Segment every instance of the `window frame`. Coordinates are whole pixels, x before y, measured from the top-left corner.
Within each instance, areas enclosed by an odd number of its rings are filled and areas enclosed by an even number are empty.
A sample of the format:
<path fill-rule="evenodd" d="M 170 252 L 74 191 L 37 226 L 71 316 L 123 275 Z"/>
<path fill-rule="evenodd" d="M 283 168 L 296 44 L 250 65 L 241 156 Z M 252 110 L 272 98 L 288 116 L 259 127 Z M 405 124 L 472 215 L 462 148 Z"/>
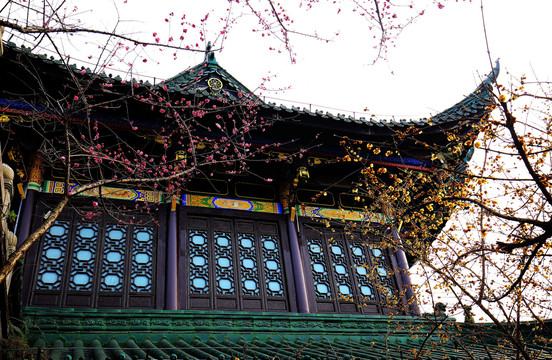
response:
<path fill-rule="evenodd" d="M 42 252 L 44 245 L 44 235 L 30 248 L 26 256 L 24 267 L 23 304 L 30 306 L 36 306 L 86 308 L 110 308 L 163 309 L 165 283 L 157 279 L 165 279 L 165 259 L 166 253 L 165 247 L 166 231 L 165 226 L 158 226 L 154 223 L 164 224 L 167 220 L 165 205 L 160 204 L 158 210 L 149 214 L 143 214 L 139 210 L 123 217 L 133 217 L 152 221 L 153 241 L 151 265 L 151 293 L 130 292 L 130 279 L 132 263 L 132 256 L 129 244 L 133 242 L 131 233 L 133 228 L 144 225 L 134 224 L 125 230 L 124 277 L 122 291 L 118 292 L 101 291 L 100 286 L 105 239 L 105 230 L 109 224 L 117 225 L 117 219 L 108 219 L 108 215 L 102 213 L 99 223 L 96 240 L 92 286 L 91 290 L 83 291 L 70 289 L 70 282 L 75 246 L 75 234 L 79 225 L 88 221 L 81 221 L 75 208 L 97 211 L 101 208 L 94 207 L 90 198 L 75 198 L 61 212 L 57 221 L 69 221 L 69 228 L 68 241 L 63 258 L 63 268 L 60 289 L 53 290 L 37 289 L 37 278 L 40 268 Z M 39 194 L 33 214 L 32 225 L 33 232 L 42 224 L 45 215 L 55 206 L 60 197 L 52 194 Z M 120 206 L 129 207 L 129 202 L 121 201 L 112 201 L 115 209 Z"/>
<path fill-rule="evenodd" d="M 299 216 L 299 224 L 300 232 L 299 241 L 304 268 L 308 300 L 310 305 L 311 313 L 332 313 L 378 315 L 399 314 L 406 314 L 402 309 L 386 307 L 377 285 L 372 283 L 372 288 L 375 292 L 375 300 L 369 301 L 361 301 L 358 281 L 352 269 L 348 269 L 347 273 L 353 288 L 352 301 L 337 297 L 337 288 L 335 282 L 334 267 L 330 266 L 332 261 L 328 250 L 324 249 L 325 263 L 326 269 L 331 269 L 327 276 L 333 295 L 329 298 L 321 298 L 316 296 L 315 285 L 308 242 L 309 232 L 314 232 L 316 228 L 321 229 L 323 240 L 323 246 L 328 244 L 327 235 L 331 233 L 341 237 L 340 241 L 345 244 L 351 244 L 344 235 L 345 229 L 344 225 L 331 220 L 317 220 Z M 402 281 L 394 254 L 387 249 L 381 250 L 385 257 L 388 266 L 393 273 L 389 278 L 392 283 L 394 295 L 399 303 L 399 307 L 405 307 L 405 298 L 401 291 Z M 347 262 L 347 268 L 352 268 L 354 264 L 351 247 L 344 245 Z M 362 244 L 377 244 L 378 240 L 373 237 L 354 241 Z M 366 260 L 373 267 L 373 256 Z M 329 221 L 330 226 L 327 227 L 325 221 Z"/>
<path fill-rule="evenodd" d="M 178 288 L 180 304 L 179 308 L 185 310 L 224 311 L 274 312 L 296 313 L 297 309 L 295 285 L 291 260 L 289 239 L 284 215 L 258 213 L 235 210 L 188 207 L 180 207 L 179 212 L 179 284 Z M 204 295 L 190 295 L 190 280 L 188 274 L 190 259 L 188 248 L 188 235 L 190 227 L 189 219 L 198 217 L 228 221 L 232 222 L 233 260 L 234 270 L 239 266 L 237 261 L 238 257 L 236 252 L 239 248 L 236 235 L 239 231 L 235 225 L 240 222 L 252 222 L 256 224 L 269 223 L 275 226 L 279 237 L 281 270 L 283 275 L 285 305 L 282 305 L 283 297 L 276 297 L 264 296 L 262 288 L 260 296 L 245 295 L 240 292 L 241 284 L 236 287 L 235 294 L 229 295 L 217 294 L 213 291 Z M 202 306 L 193 303 L 193 299 L 203 298 L 208 305 Z M 244 300 L 261 303 L 261 306 L 244 306 Z M 210 282 L 214 280 L 213 275 L 214 268 L 210 267 Z M 210 263 L 213 264 L 214 254 L 209 250 Z M 241 283 L 236 271 L 235 284 Z M 218 231 L 213 228 L 208 231 Z M 212 283 L 209 288 L 213 289 Z M 261 250 L 257 248 L 257 252 Z"/>

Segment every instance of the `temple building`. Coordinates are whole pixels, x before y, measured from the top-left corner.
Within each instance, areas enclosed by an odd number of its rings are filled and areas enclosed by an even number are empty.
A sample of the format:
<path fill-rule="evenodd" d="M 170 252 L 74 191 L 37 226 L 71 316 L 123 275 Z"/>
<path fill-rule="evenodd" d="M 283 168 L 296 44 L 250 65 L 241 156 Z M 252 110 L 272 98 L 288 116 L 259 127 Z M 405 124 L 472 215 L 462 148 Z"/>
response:
<path fill-rule="evenodd" d="M 403 170 L 430 175 L 441 159 L 434 156 L 436 149 L 453 148 L 475 133 L 478 123 L 488 116 L 493 103 L 492 88 L 499 67 L 458 104 L 430 118 L 414 120 L 383 120 L 349 116 L 264 102 L 219 65 L 209 48 L 203 62 L 161 83 L 152 84 L 94 73 L 7 43 L 0 59 L 0 103 L 2 159 L 15 170 L 13 207 L 18 215 L 15 232 L 19 247 L 36 231 L 42 231 L 12 275 L 9 296 L 11 317 L 20 317 L 27 331 L 27 349 L 14 350 L 14 358 L 81 359 L 397 359 L 486 358 L 493 349 L 473 341 L 462 344 L 441 338 L 431 319 L 420 314 L 407 271 L 415 259 L 398 248 L 382 245 L 385 237 L 400 241 L 406 230 L 392 220 L 393 214 L 357 188 L 367 168 L 401 177 Z M 472 151 L 469 146 L 454 152 L 455 166 L 464 167 Z M 363 150 L 350 152 L 360 142 Z M 436 312 L 432 320 L 445 316 Z"/>

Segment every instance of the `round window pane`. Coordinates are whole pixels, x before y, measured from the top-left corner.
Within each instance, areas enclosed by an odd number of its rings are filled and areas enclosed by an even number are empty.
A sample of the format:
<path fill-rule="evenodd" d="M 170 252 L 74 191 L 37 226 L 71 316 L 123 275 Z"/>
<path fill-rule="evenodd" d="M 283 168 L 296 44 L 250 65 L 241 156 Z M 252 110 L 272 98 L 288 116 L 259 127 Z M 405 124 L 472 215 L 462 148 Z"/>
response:
<path fill-rule="evenodd" d="M 95 236 L 95 232 L 93 228 L 87 227 L 83 228 L 81 228 L 79 232 L 79 235 L 84 238 L 92 238 Z"/>
<path fill-rule="evenodd" d="M 278 263 L 276 261 L 270 260 L 266 262 L 266 268 L 268 268 L 270 270 L 274 270 L 278 269 Z"/>
<path fill-rule="evenodd" d="M 268 285 L 269 289 L 274 292 L 279 292 L 281 290 L 281 286 L 278 282 L 272 281 L 268 283 Z"/>
<path fill-rule="evenodd" d="M 139 253 L 135 255 L 135 259 L 137 263 L 144 264 L 148 263 L 150 260 L 150 258 L 148 254 L 146 253 Z"/>
<path fill-rule="evenodd" d="M 251 259 L 244 259 L 242 262 L 243 266 L 246 268 L 250 269 L 254 268 L 255 265 L 253 260 Z"/>
<path fill-rule="evenodd" d="M 106 259 L 110 262 L 118 262 L 122 259 L 122 255 L 118 252 L 112 251 L 106 254 Z"/>
<path fill-rule="evenodd" d="M 251 240 L 247 238 L 243 238 L 242 240 L 241 238 L 241 245 L 246 248 L 251 248 L 253 244 Z"/>
<path fill-rule="evenodd" d="M 206 262 L 204 257 L 198 256 L 194 256 L 192 259 L 192 263 L 197 266 L 201 266 L 205 265 Z"/>
<path fill-rule="evenodd" d="M 64 234 L 66 230 L 65 231 L 65 227 L 57 225 L 55 225 L 51 227 L 49 231 L 51 235 L 56 236 L 60 236 Z"/>
<path fill-rule="evenodd" d="M 219 285 L 221 289 L 227 290 L 231 289 L 232 285 L 232 282 L 230 280 L 226 279 L 223 279 L 219 280 Z"/>
<path fill-rule="evenodd" d="M 222 257 L 218 259 L 218 262 L 219 266 L 227 268 L 228 267 L 230 267 L 230 259 L 223 257 Z"/>
<path fill-rule="evenodd" d="M 229 245 L 229 239 L 225 237 L 218 237 L 216 240 L 218 245 L 225 247 Z"/>
<path fill-rule="evenodd" d="M 59 277 L 57 273 L 53 272 L 46 272 L 41 275 L 41 279 L 43 283 L 48 284 L 53 284 L 58 281 Z"/>
<path fill-rule="evenodd" d="M 257 287 L 255 281 L 251 280 L 248 280 L 244 281 L 244 287 L 248 290 L 255 290 Z"/>
<path fill-rule="evenodd" d="M 136 276 L 134 279 L 134 284 L 138 287 L 147 287 L 149 283 L 149 281 L 148 277 L 144 276 Z"/>
<path fill-rule="evenodd" d="M 122 239 L 124 235 L 122 231 L 120 230 L 111 230 L 108 234 L 109 238 L 114 240 L 118 240 Z"/>
<path fill-rule="evenodd" d="M 48 249 L 45 254 L 46 258 L 51 259 L 59 259 L 62 255 L 62 253 L 60 249 L 54 248 L 52 249 Z"/>
<path fill-rule="evenodd" d="M 335 267 L 335 271 L 339 274 L 345 274 L 346 272 L 346 268 L 344 266 L 340 265 L 336 265 Z"/>
<path fill-rule="evenodd" d="M 361 286 L 361 293 L 366 296 L 368 296 L 372 295 L 372 289 L 370 287 L 366 286 Z"/>
<path fill-rule="evenodd" d="M 266 249 L 273 250 L 277 247 L 276 246 L 275 243 L 272 241 L 266 241 L 264 242 L 264 246 Z"/>
<path fill-rule="evenodd" d="M 339 289 L 341 293 L 341 294 L 345 295 L 349 295 L 350 293 L 350 288 L 346 285 L 341 285 L 340 284 Z"/>
<path fill-rule="evenodd" d="M 198 235 L 194 235 L 192 238 L 192 242 L 197 245 L 200 245 L 204 244 L 205 240 L 203 236 Z"/>
<path fill-rule="evenodd" d="M 206 283 L 205 279 L 201 278 L 195 278 L 194 280 L 193 278 L 192 285 L 197 289 L 201 289 L 205 288 L 206 284 Z"/>
<path fill-rule="evenodd" d="M 87 274 L 81 273 L 79 273 L 74 275 L 73 282 L 77 285 L 84 285 L 88 283 L 89 281 L 89 277 Z"/>
<path fill-rule="evenodd" d="M 316 287 L 318 292 L 322 294 L 327 294 L 329 289 L 327 288 L 329 287 L 324 284 L 317 284 Z"/>
<path fill-rule="evenodd" d="M 151 235 L 149 232 L 145 231 L 140 231 L 136 233 L 136 239 L 141 242 L 144 241 L 148 241 L 151 239 Z"/>
<path fill-rule="evenodd" d="M 108 286 L 116 286 L 118 285 L 120 280 L 118 276 L 116 275 L 106 275 L 104 279 L 104 284 Z"/>
<path fill-rule="evenodd" d="M 88 250 L 79 250 L 76 255 L 77 259 L 81 261 L 89 261 L 92 257 L 92 252 Z"/>
<path fill-rule="evenodd" d="M 326 272 L 325 271 L 325 269 L 323 265 L 318 263 L 314 263 L 316 264 L 313 264 L 313 268 L 315 272 L 322 273 Z"/>

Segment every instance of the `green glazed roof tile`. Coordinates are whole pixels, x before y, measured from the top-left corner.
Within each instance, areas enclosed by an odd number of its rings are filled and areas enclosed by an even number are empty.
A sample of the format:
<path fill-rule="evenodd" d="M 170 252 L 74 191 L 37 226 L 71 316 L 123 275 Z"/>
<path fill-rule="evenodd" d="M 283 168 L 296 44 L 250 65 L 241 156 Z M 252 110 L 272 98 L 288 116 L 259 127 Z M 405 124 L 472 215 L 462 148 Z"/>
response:
<path fill-rule="evenodd" d="M 139 358 L 144 358 L 145 360 L 146 354 L 136 343 L 133 339 L 128 339 L 124 345 L 125 351 L 127 353 L 131 356 L 136 356 Z"/>
<path fill-rule="evenodd" d="M 207 359 L 212 358 L 210 357 L 212 356 L 205 352 L 201 349 L 193 346 L 187 342 L 181 339 L 175 342 L 175 346 L 183 351 L 184 353 L 189 354 L 188 356 Z"/>
<path fill-rule="evenodd" d="M 72 358 L 77 360 L 82 358 L 83 360 L 85 357 L 83 340 L 78 339 L 73 342 L 71 352 Z"/>
<path fill-rule="evenodd" d="M 62 359 L 61 358 L 64 352 L 68 352 L 66 348 L 64 350 L 64 344 L 62 340 L 58 339 L 53 342 L 51 350 L 50 355 L 50 357 L 54 360 Z"/>
<path fill-rule="evenodd" d="M 164 349 L 165 352 L 171 354 L 171 355 L 175 354 L 177 358 L 181 358 L 183 359 L 188 357 L 188 356 L 185 352 L 180 349 L 176 347 L 170 342 L 166 339 L 162 339 L 159 343 L 159 346 Z"/>
<path fill-rule="evenodd" d="M 154 358 L 164 359 L 168 359 L 169 358 L 171 353 L 162 348 L 162 350 L 155 345 L 148 339 L 147 339 L 143 341 L 141 345 L 143 350 L 149 351 L 149 355 L 153 357 Z"/>
<path fill-rule="evenodd" d="M 66 344 L 59 338 L 50 347 L 42 346 L 42 355 L 57 360 L 66 359 L 68 354 L 74 359 L 96 360 L 119 359 L 122 354 L 127 359 L 172 359 L 214 359 L 300 359 L 412 359 L 418 357 L 428 360 L 450 358 L 483 360 L 489 356 L 507 359 L 514 359 L 516 353 L 507 349 L 490 346 L 486 349 L 481 345 L 465 342 L 460 346 L 454 342 L 430 338 L 416 343 L 402 344 L 394 342 L 393 338 L 383 337 L 380 341 L 357 340 L 349 339 L 344 342 L 341 338 L 323 337 L 289 338 L 284 337 L 268 338 L 264 341 L 253 339 L 247 341 L 243 338 L 233 341 L 226 337 L 218 340 L 213 337 L 205 341 L 195 339 L 189 342 L 182 339 L 171 342 L 164 338 L 156 342 L 146 339 L 139 344 L 131 337 L 127 338 L 121 346 L 122 340 L 112 339 L 103 344 L 96 338 L 88 344 L 77 338 L 72 344 Z M 541 359 L 549 358 L 549 354 L 541 354 Z"/>
<path fill-rule="evenodd" d="M 90 344 L 90 351 L 93 358 L 93 359 L 98 360 L 104 360 L 108 357 L 107 356 L 103 348 L 101 343 L 98 339 L 94 339 Z"/>
<path fill-rule="evenodd" d="M 107 344 L 105 347 L 110 358 L 115 359 L 121 355 L 130 356 L 127 352 L 123 350 L 116 339 L 111 339 Z"/>

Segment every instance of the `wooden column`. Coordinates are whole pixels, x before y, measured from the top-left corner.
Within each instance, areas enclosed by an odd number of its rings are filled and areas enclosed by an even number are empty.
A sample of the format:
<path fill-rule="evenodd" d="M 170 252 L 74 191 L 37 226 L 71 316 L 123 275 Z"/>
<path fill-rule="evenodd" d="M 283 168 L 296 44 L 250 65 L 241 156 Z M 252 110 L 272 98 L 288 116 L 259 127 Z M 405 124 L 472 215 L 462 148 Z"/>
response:
<path fill-rule="evenodd" d="M 167 261 L 166 284 L 166 310 L 178 310 L 178 254 L 177 223 L 176 204 L 178 200 L 177 196 L 173 196 L 169 218 L 168 231 L 168 237 L 166 261 Z"/>
<path fill-rule="evenodd" d="M 400 273 L 402 282 L 405 289 L 405 296 L 408 303 L 408 309 L 411 315 L 420 315 L 420 311 L 416 300 L 414 294 L 412 287 L 411 281 L 408 270 L 409 269 L 407 260 L 404 251 L 400 249 L 397 249 L 394 254 L 397 260 L 398 266 Z M 400 242 L 400 238 L 398 233 L 395 229 L 393 232 L 394 241 Z"/>
<path fill-rule="evenodd" d="M 293 270 L 296 289 L 297 301 L 299 313 L 309 313 L 310 311 L 308 304 L 307 290 L 304 270 L 296 228 L 295 223 L 289 216 L 288 218 L 288 231 Z"/>
<path fill-rule="evenodd" d="M 42 165 L 43 159 L 38 155 L 34 157 L 33 161 L 26 193 L 22 211 L 18 217 L 17 227 L 16 231 L 17 235 L 17 247 L 19 247 L 24 240 L 29 236 L 32 222 L 32 216 L 35 205 L 36 196 L 40 189 L 41 184 L 43 180 L 43 169 Z"/>

